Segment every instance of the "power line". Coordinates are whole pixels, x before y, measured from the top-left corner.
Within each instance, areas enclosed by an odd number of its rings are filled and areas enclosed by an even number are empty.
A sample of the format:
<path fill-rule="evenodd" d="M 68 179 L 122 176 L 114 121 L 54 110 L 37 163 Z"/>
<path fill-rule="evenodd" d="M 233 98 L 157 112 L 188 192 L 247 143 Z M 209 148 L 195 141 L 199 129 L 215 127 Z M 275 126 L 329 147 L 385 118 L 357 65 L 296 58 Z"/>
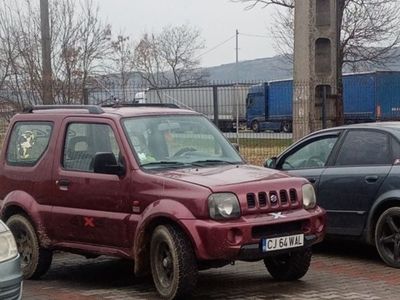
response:
<path fill-rule="evenodd" d="M 194 58 L 197 59 L 211 52 L 225 44 L 230 41 L 237 36 L 235 35 L 237 34 L 234 35 L 230 37 L 226 40 L 213 47 L 205 52 L 201 54 Z"/>
<path fill-rule="evenodd" d="M 241 35 L 249 37 L 265 38 L 271 38 L 271 36 L 265 35 L 254 34 L 240 33 L 240 35 Z"/>

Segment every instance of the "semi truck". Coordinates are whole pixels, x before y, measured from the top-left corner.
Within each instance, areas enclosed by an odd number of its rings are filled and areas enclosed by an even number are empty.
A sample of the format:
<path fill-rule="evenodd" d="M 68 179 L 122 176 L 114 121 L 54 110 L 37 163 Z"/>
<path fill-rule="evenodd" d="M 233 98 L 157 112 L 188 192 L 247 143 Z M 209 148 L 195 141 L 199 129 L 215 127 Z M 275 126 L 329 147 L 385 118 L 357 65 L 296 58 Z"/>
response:
<path fill-rule="evenodd" d="M 368 122 L 394 120 L 400 120 L 400 72 L 390 71 L 378 71 L 374 72 L 347 74 L 343 75 L 343 94 L 344 118 L 346 124 Z M 256 132 L 267 130 L 291 132 L 292 128 L 292 116 L 293 80 L 281 80 L 258 84 L 250 87 L 246 102 L 246 117 L 247 127 Z"/>

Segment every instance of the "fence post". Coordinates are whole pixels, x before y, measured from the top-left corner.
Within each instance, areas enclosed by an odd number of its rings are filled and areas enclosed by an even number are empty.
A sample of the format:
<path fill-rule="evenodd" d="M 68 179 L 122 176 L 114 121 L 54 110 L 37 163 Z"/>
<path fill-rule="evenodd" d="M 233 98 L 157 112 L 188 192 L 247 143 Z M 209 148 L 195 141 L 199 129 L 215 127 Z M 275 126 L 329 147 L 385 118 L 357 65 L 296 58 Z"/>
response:
<path fill-rule="evenodd" d="M 325 84 L 323 87 L 322 104 L 322 127 L 323 129 L 327 128 L 326 115 L 327 92 L 327 87 Z"/>
<path fill-rule="evenodd" d="M 83 91 L 83 103 L 84 105 L 88 105 L 89 103 L 89 93 L 88 88 L 84 88 Z"/>
<path fill-rule="evenodd" d="M 219 119 L 218 102 L 218 88 L 217 86 L 213 86 L 213 102 L 214 110 L 213 108 L 214 116 L 214 123 L 219 129 Z"/>

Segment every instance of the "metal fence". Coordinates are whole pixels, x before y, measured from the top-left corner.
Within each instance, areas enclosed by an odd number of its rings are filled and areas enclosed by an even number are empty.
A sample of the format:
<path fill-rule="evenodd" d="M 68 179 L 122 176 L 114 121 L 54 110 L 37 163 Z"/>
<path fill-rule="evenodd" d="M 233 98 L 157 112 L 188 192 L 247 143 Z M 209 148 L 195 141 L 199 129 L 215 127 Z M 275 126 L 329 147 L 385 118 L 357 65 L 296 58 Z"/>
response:
<path fill-rule="evenodd" d="M 265 88 L 266 83 L 260 82 L 247 82 L 245 83 L 216 83 L 205 85 L 178 87 L 167 87 L 155 88 L 131 86 L 124 88 L 114 85 L 110 85 L 94 88 L 88 90 L 88 104 L 108 104 L 117 102 L 140 103 L 171 103 L 183 108 L 200 112 L 210 119 L 224 134 L 232 142 L 238 144 L 242 155 L 250 163 L 260 165 L 268 158 L 277 154 L 291 144 L 291 128 L 284 129 L 278 119 L 274 120 L 273 128 L 253 128 L 249 118 L 262 118 L 265 107 L 265 92 L 258 94 L 258 103 L 255 109 L 259 111 L 257 116 L 253 114 L 249 115 L 248 106 L 250 90 Z M 287 89 L 292 88 L 288 85 Z"/>
<path fill-rule="evenodd" d="M 0 118 L 0 150 L 2 147 L 4 138 L 6 129 L 6 124 L 5 120 Z"/>
<path fill-rule="evenodd" d="M 87 101 L 94 104 L 108 103 L 118 101 L 137 103 L 173 103 L 183 108 L 189 109 L 202 113 L 215 123 L 230 141 L 239 144 L 241 154 L 251 163 L 261 165 L 267 158 L 277 155 L 292 143 L 293 80 L 282 80 L 270 82 L 223 83 L 219 82 L 200 86 L 170 87 L 155 88 L 131 86 L 122 89 L 116 84 L 89 89 Z M 347 74 L 343 76 L 343 94 L 344 120 L 345 124 L 380 121 L 400 120 L 400 72 L 391 72 L 377 72 L 353 74 Z M 327 90 L 316 86 L 315 112 L 311 121 L 311 128 L 320 128 L 325 125 L 330 126 L 341 120 L 337 117 L 336 97 L 326 96 Z M 311 89 L 309 85 L 297 87 L 301 89 Z"/>
<path fill-rule="evenodd" d="M 246 160 L 253 164 L 260 165 L 268 158 L 277 155 L 292 143 L 292 135 L 293 83 L 291 79 L 269 82 L 223 83 L 219 82 L 202 85 L 179 87 L 167 87 L 153 88 L 146 86 L 129 85 L 123 88 L 116 81 L 90 87 L 84 92 L 85 103 L 92 104 L 109 104 L 117 102 L 140 103 L 172 103 L 184 108 L 202 113 L 218 126 L 224 134 L 230 141 L 239 145 L 241 153 Z M 400 120 L 400 72 L 375 72 L 371 73 L 351 74 L 343 76 L 343 93 L 344 121 L 348 124 L 352 123 L 396 120 Z M 328 106 L 324 105 L 325 100 L 315 103 L 317 112 L 312 122 L 321 124 L 326 123 L 323 119 L 325 115 L 333 115 L 327 112 Z M 0 123 L 0 140 L 2 137 L 2 129 Z"/>

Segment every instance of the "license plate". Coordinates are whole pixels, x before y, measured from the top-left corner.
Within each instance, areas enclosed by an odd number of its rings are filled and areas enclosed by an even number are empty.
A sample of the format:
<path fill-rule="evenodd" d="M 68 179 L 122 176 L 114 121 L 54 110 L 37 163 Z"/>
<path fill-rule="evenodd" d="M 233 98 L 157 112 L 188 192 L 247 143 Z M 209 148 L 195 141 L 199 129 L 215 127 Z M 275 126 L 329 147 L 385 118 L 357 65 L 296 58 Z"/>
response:
<path fill-rule="evenodd" d="M 293 235 L 281 237 L 262 239 L 261 242 L 262 251 L 265 252 L 273 251 L 291 248 L 300 247 L 304 245 L 304 234 L 296 234 L 298 235 Z"/>

